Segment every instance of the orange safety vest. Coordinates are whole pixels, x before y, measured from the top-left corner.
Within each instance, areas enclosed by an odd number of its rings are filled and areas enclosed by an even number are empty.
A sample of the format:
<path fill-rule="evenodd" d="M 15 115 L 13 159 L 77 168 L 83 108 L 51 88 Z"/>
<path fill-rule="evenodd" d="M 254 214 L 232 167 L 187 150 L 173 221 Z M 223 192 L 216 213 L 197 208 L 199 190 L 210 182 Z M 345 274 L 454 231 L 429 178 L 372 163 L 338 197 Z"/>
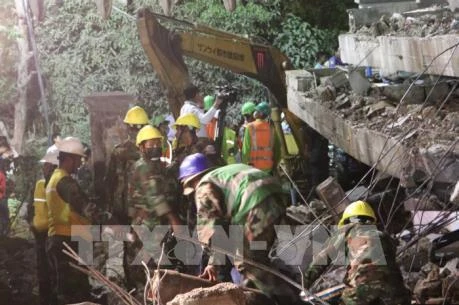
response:
<path fill-rule="evenodd" d="M 215 140 L 215 132 L 218 120 L 217 118 L 213 118 L 210 123 L 209 122 L 206 126 L 206 129 L 209 139 L 214 140 Z"/>
<path fill-rule="evenodd" d="M 273 160 L 274 156 L 273 150 L 274 140 L 274 134 L 268 121 L 255 120 L 257 121 L 249 123 L 246 128 L 249 128 L 250 138 L 251 136 L 251 142 L 250 157 L 249 164 L 259 169 L 264 170 L 271 170 L 274 164 Z"/>

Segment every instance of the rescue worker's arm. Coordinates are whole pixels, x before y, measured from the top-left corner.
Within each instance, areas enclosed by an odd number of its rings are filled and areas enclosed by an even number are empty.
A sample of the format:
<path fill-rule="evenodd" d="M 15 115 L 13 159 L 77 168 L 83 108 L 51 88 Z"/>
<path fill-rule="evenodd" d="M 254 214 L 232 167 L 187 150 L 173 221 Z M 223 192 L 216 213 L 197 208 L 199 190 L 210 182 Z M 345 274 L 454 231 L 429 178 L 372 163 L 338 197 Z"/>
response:
<path fill-rule="evenodd" d="M 214 117 L 217 110 L 213 105 L 208 111 L 204 113 L 202 112 L 196 113 L 202 125 L 203 123 L 204 125 L 210 123 L 211 121 Z"/>
<path fill-rule="evenodd" d="M 304 275 L 304 285 L 306 289 L 310 288 L 315 281 L 325 272 L 332 262 L 332 258 L 334 259 L 338 257 L 336 256 L 344 253 L 339 253 L 340 250 L 343 250 L 343 246 L 345 242 L 345 234 L 341 233 L 330 238 L 326 242 L 323 249 L 316 256 L 315 254 L 312 262 L 307 270 Z"/>
<path fill-rule="evenodd" d="M 84 215 L 84 210 L 87 206 L 88 202 L 88 199 L 86 195 L 75 180 L 71 176 L 66 176 L 59 181 L 56 187 L 57 192 L 62 199 L 70 205 L 73 211 L 81 215 Z"/>
<path fill-rule="evenodd" d="M 249 164 L 250 158 L 251 144 L 251 140 L 250 131 L 249 133 L 250 128 L 246 127 L 244 133 L 243 142 L 241 151 L 242 163 L 247 164 Z"/>
<path fill-rule="evenodd" d="M 209 245 L 211 237 L 212 237 L 217 226 L 224 226 L 227 213 L 223 194 L 220 189 L 211 183 L 206 183 L 199 186 L 195 194 L 195 200 L 197 207 L 197 229 L 199 242 Z M 215 281 L 217 278 L 217 269 L 215 265 L 215 257 L 211 252 L 207 266 L 200 277 Z"/>

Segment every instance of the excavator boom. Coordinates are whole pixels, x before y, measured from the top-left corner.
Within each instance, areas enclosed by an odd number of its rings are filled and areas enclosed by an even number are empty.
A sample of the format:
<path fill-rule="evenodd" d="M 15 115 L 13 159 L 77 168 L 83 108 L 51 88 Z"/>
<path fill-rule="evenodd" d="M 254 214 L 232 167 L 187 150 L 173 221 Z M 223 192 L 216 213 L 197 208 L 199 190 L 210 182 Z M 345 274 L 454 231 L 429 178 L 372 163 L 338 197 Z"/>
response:
<path fill-rule="evenodd" d="M 168 101 L 172 112 L 176 117 L 184 100 L 183 90 L 190 81 L 187 68 L 183 59 L 184 55 L 227 69 L 231 71 L 260 81 L 272 94 L 275 98 L 279 107 L 286 113 L 286 118 L 292 128 L 297 141 L 301 144 L 301 132 L 299 128 L 301 121 L 287 110 L 287 101 L 284 69 L 289 69 L 291 65 L 288 58 L 276 48 L 265 44 L 254 42 L 247 38 L 201 25 L 196 25 L 153 13 L 147 9 L 139 10 L 137 24 L 142 45 L 161 82 L 166 89 Z M 163 18 L 181 25 L 181 29 L 172 31 L 161 25 L 158 21 L 158 17 Z"/>

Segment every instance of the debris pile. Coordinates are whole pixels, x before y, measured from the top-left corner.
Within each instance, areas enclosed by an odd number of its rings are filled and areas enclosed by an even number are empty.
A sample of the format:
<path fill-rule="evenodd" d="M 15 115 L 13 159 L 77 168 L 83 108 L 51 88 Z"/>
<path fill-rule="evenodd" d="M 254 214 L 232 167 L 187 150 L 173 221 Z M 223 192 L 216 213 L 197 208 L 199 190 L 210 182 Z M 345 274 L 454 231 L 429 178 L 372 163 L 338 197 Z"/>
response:
<path fill-rule="evenodd" d="M 431 7 L 400 13 L 391 13 L 388 11 L 380 11 L 376 8 L 363 10 L 350 10 L 350 32 L 363 35 L 379 36 L 383 35 L 394 36 L 430 37 L 440 35 L 451 34 L 455 34 L 459 33 L 459 18 L 451 9 L 437 5 Z M 377 20 L 373 21 L 372 18 L 368 18 L 368 14 L 376 15 L 378 13 L 383 15 Z"/>
<path fill-rule="evenodd" d="M 428 147 L 433 144 L 447 144 L 456 139 L 459 131 L 459 91 L 453 92 L 446 103 L 439 99 L 434 105 L 425 103 L 423 98 L 416 101 L 420 104 L 400 103 L 400 100 L 396 100 L 390 96 L 398 96 L 395 92 L 407 86 L 399 85 L 375 86 L 371 88 L 368 96 L 363 96 L 349 90 L 344 90 L 338 95 L 332 93 L 337 91 L 329 85 L 323 85 L 317 89 L 317 98 L 329 109 L 335 111 L 337 115 L 352 123 L 356 127 L 364 127 L 389 134 L 394 137 L 400 137 L 402 143 L 409 146 Z M 454 85 L 445 87 L 444 94 L 448 95 Z M 322 91 L 329 93 L 319 95 Z M 415 88 L 410 90 L 417 91 L 416 85 Z M 406 134 L 409 129 L 412 133 Z"/>

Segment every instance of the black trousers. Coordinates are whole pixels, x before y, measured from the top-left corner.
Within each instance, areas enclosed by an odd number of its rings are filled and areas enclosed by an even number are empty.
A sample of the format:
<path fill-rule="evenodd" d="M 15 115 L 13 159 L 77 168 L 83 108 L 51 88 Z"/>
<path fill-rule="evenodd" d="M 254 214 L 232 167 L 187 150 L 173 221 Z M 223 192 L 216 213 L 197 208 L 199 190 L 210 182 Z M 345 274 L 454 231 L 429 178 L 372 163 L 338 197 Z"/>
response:
<path fill-rule="evenodd" d="M 39 232 L 34 230 L 32 231 L 35 238 L 35 244 L 37 263 L 37 275 L 39 287 L 39 299 L 40 305 L 49 305 L 51 301 L 52 290 L 51 289 L 51 281 L 49 261 L 47 256 L 46 249 L 46 244 L 48 236 L 47 231 L 43 232 Z"/>
<path fill-rule="evenodd" d="M 87 275 L 70 266 L 70 262 L 76 263 L 63 252 L 64 247 L 63 242 L 67 243 L 74 251 L 78 253 L 78 243 L 74 241 L 71 241 L 71 237 L 55 235 L 55 236 L 48 237 L 47 248 L 47 252 L 51 270 L 52 296 L 51 305 L 60 305 L 78 303 L 90 300 L 90 288 Z"/>

